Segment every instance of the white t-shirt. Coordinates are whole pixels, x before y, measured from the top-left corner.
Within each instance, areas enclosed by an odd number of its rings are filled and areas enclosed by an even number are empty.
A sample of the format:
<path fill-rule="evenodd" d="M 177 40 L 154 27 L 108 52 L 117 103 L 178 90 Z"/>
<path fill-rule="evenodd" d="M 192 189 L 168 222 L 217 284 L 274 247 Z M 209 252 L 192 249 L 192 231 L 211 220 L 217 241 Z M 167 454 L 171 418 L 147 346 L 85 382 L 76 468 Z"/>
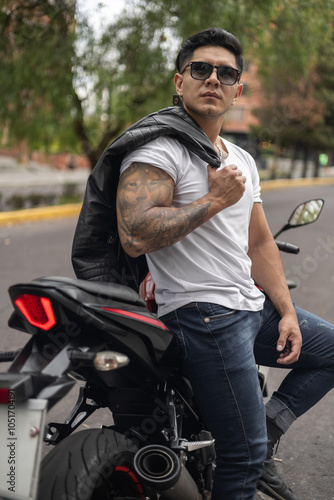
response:
<path fill-rule="evenodd" d="M 165 314 L 191 302 L 210 302 L 219 304 L 232 309 L 256 311 L 261 310 L 263 306 L 264 296 L 256 287 L 251 277 L 251 262 L 247 254 L 248 248 L 248 229 L 253 202 L 261 202 L 260 194 L 259 177 L 254 160 L 248 153 L 228 141 L 224 141 L 229 153 L 228 158 L 223 161 L 222 168 L 229 164 L 236 164 L 247 179 L 243 196 L 236 204 L 223 210 L 179 241 L 171 246 L 146 255 L 149 269 L 155 284 L 155 296 L 160 316 Z M 177 140 L 167 137 L 160 137 L 126 155 L 121 166 L 121 173 L 134 162 L 148 163 L 167 172 L 175 182 L 172 207 L 181 207 L 197 200 L 208 193 L 207 164 L 189 151 Z"/>

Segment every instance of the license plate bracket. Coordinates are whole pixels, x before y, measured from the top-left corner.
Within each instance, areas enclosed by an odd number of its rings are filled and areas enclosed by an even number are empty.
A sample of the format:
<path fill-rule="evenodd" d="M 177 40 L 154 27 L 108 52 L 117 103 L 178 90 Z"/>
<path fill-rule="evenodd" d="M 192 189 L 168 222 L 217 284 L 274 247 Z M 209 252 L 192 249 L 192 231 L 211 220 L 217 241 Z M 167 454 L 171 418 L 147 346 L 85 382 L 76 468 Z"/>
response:
<path fill-rule="evenodd" d="M 47 400 L 29 399 L 23 402 L 16 402 L 15 397 L 15 391 L 10 391 L 8 404 L 0 404 L 0 498 L 4 500 L 36 500 L 41 453 L 44 433 L 45 420 L 47 408 Z"/>

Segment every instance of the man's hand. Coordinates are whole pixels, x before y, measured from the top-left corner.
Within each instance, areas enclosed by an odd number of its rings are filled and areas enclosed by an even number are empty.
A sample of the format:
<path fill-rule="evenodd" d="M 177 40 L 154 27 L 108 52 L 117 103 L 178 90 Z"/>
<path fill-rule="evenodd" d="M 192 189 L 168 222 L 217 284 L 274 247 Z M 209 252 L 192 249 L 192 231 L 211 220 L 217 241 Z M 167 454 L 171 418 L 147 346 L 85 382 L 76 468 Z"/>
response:
<path fill-rule="evenodd" d="M 236 165 L 233 164 L 225 166 L 224 168 L 218 170 L 209 166 L 208 167 L 209 194 L 213 197 L 213 201 L 221 205 L 220 210 L 233 205 L 239 201 L 243 195 L 245 190 L 245 185 L 246 179 L 241 170 L 240 171 Z"/>
<path fill-rule="evenodd" d="M 278 357 L 277 363 L 284 365 L 288 365 L 297 361 L 299 357 L 302 344 L 302 338 L 300 330 L 296 316 L 283 316 L 279 324 L 279 338 L 277 342 L 277 350 L 282 352 L 285 348 L 285 351 L 281 353 L 279 359 Z"/>

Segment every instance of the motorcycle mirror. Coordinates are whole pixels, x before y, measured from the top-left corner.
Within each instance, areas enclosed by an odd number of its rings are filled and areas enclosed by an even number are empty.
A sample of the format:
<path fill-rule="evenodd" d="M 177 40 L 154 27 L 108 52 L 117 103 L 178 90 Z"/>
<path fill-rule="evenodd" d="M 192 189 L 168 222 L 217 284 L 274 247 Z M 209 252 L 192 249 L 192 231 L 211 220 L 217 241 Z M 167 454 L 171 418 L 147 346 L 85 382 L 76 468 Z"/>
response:
<path fill-rule="evenodd" d="M 306 201 L 298 205 L 289 217 L 288 222 L 284 226 L 273 238 L 277 238 L 282 232 L 294 227 L 297 227 L 315 222 L 318 218 L 321 212 L 324 205 L 324 200 L 320 198 Z"/>

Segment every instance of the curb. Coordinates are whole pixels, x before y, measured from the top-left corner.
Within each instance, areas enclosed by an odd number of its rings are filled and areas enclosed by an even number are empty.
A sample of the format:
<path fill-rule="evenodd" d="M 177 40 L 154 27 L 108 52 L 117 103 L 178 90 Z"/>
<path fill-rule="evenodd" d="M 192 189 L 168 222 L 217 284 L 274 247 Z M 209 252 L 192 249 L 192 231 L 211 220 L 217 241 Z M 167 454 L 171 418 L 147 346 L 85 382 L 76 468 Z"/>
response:
<path fill-rule="evenodd" d="M 43 207 L 39 207 L 8 212 L 0 212 L 0 226 L 11 225 L 22 223 L 52 219 L 78 216 L 82 205 L 81 203 L 76 203 L 57 206 Z M 262 192 L 279 189 L 314 186 L 325 185 L 334 185 L 334 177 L 332 178 L 316 178 L 294 179 L 283 179 L 263 181 L 261 183 L 261 188 Z"/>
<path fill-rule="evenodd" d="M 271 190 L 288 188 L 305 187 L 309 187 L 325 185 L 334 185 L 334 177 L 319 178 L 313 178 L 291 179 L 282 179 L 272 180 L 264 181 L 266 180 L 261 181 L 261 190 L 262 192 Z"/>
<path fill-rule="evenodd" d="M 74 216 L 78 216 L 82 205 L 81 203 L 77 203 L 73 204 L 68 204 L 57 206 L 43 207 L 39 207 L 8 212 L 0 212 L 0 226 L 8 225 L 9 226 L 20 223 L 38 221 L 52 219 L 70 217 Z"/>

